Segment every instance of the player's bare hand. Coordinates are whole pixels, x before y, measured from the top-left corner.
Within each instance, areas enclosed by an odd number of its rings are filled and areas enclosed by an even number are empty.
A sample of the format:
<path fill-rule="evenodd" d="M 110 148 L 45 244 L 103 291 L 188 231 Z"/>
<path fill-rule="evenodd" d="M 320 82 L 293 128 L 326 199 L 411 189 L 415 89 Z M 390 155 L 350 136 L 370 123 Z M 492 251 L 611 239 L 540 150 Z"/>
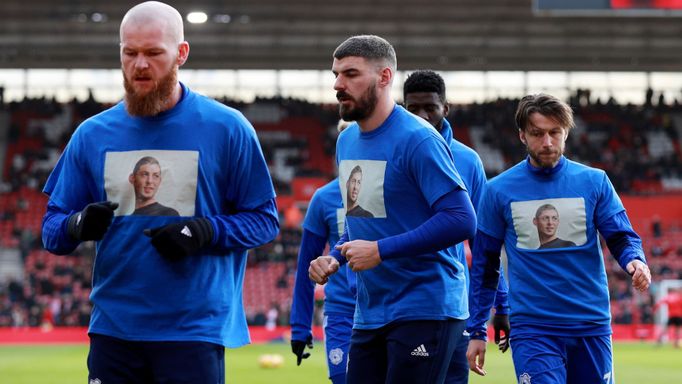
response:
<path fill-rule="evenodd" d="M 646 291 L 649 287 L 651 283 L 651 273 L 649 268 L 646 264 L 639 260 L 634 260 L 627 264 L 627 271 L 632 277 L 632 284 L 634 288 L 641 292 Z"/>
<path fill-rule="evenodd" d="M 379 254 L 378 245 L 377 241 L 353 240 L 336 247 L 348 261 L 348 267 L 355 272 L 366 270 L 373 268 L 380 264 L 382 260 Z"/>
<path fill-rule="evenodd" d="M 486 346 L 486 342 L 482 340 L 474 339 L 470 339 L 466 355 L 469 364 L 470 370 L 477 374 L 481 376 L 485 376 L 487 372 L 483 369 L 485 360 Z"/>
<path fill-rule="evenodd" d="M 330 256 L 321 256 L 311 261 L 309 268 L 309 278 L 319 284 L 326 284 L 328 280 L 329 276 L 337 272 L 339 268 L 339 263 L 334 257 Z"/>

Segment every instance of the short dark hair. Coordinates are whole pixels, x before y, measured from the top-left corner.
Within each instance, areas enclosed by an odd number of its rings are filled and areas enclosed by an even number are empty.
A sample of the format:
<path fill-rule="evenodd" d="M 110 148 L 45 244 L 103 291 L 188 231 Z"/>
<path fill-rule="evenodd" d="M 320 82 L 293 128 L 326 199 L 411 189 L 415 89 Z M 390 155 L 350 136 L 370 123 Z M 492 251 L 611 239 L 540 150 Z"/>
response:
<path fill-rule="evenodd" d="M 558 211 L 555 206 L 554 206 L 551 204 L 542 204 L 537 210 L 535 216 L 535 218 L 538 218 L 542 212 L 543 212 L 547 210 L 553 210 L 556 212 L 558 217 Z"/>
<path fill-rule="evenodd" d="M 145 156 L 138 160 L 134 167 L 133 172 L 133 174 L 136 174 L 139 169 L 142 165 L 151 164 L 155 164 L 159 166 L 160 169 L 160 164 L 158 160 L 155 158 L 151 156 Z"/>
<path fill-rule="evenodd" d="M 360 166 L 361 165 L 356 165 L 351 171 L 351 172 L 348 179 L 349 181 L 352 178 L 353 174 L 357 173 L 361 173 L 362 175 L 362 170 Z"/>
<path fill-rule="evenodd" d="M 446 102 L 446 89 L 444 80 L 439 74 L 431 70 L 418 70 L 411 73 L 404 82 L 403 91 L 403 98 L 406 99 L 407 94 L 421 92 L 435 93 L 438 94 L 440 100 L 444 105 Z"/>
<path fill-rule="evenodd" d="M 573 111 L 569 105 L 555 97 L 544 93 L 529 95 L 522 98 L 519 103 L 515 115 L 515 122 L 519 130 L 525 131 L 529 121 L 529 116 L 533 113 L 539 113 L 548 118 L 555 120 L 560 126 L 568 131 L 574 126 Z"/>
<path fill-rule="evenodd" d="M 381 61 L 395 71 L 397 70 L 397 62 L 395 50 L 391 44 L 383 38 L 375 35 L 357 35 L 349 38 L 339 45 L 333 53 L 333 57 L 337 59 L 342 59 L 346 57 L 361 57 L 371 61 Z"/>

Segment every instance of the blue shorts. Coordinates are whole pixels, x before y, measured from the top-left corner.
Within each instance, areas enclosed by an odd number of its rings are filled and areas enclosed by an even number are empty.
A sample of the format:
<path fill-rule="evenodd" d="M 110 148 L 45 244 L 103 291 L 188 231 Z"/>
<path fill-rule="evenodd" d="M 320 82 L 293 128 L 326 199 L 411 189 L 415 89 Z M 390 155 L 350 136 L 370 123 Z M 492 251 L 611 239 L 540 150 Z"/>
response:
<path fill-rule="evenodd" d="M 465 320 L 419 320 L 394 322 L 377 329 L 368 330 L 354 329 L 352 333 L 347 378 L 347 383 L 380 384 L 388 383 L 397 384 L 439 384 L 444 382 L 453 351 L 464 331 Z"/>
<path fill-rule="evenodd" d="M 466 354 L 470 338 L 468 333 L 465 333 L 461 338 L 459 342 L 455 347 L 448 369 L 445 381 L 446 384 L 468 384 L 469 372 L 469 366 Z"/>
<path fill-rule="evenodd" d="M 577 384 L 588 383 L 615 384 L 612 353 L 611 338 L 608 334 L 604 336 L 578 337 L 552 336 L 545 336 L 514 338 L 510 339 L 513 359 L 518 383 L 523 384 L 529 383 L 536 384 Z"/>
<path fill-rule="evenodd" d="M 325 315 L 323 327 L 325 335 L 325 345 L 327 356 L 327 361 L 329 378 L 334 378 L 340 382 L 345 382 L 346 373 L 348 361 L 348 353 L 350 345 L 351 335 L 353 323 L 353 316 Z"/>
<path fill-rule="evenodd" d="M 130 341 L 97 334 L 90 334 L 90 349 L 87 362 L 89 372 L 88 379 L 90 383 L 118 384 L 171 383 L 177 384 L 212 383 L 225 384 L 224 346 L 205 342 L 152 342 Z"/>

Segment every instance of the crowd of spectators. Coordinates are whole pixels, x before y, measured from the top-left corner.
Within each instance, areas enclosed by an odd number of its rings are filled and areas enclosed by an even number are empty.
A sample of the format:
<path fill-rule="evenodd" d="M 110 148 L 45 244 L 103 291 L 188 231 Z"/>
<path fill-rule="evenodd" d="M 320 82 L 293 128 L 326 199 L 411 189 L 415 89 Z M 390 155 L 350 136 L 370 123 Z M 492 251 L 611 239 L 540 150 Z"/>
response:
<path fill-rule="evenodd" d="M 65 144 L 73 131 L 84 119 L 107 108 L 90 97 L 86 100 L 63 104 L 47 98 L 32 99 L 0 105 L 0 112 L 6 116 L 9 125 L 4 140 L 6 150 L 0 196 L 16 196 L 11 206 L 5 206 L 0 213 L 0 225 L 13 225 L 11 242 L 0 240 L 0 249 L 11 247 L 19 248 L 24 269 L 24 278 L 0 281 L 0 326 L 40 326 L 87 325 L 91 306 L 88 300 L 94 251 L 92 244 L 86 243 L 72 255 L 57 257 L 41 249 L 39 226 L 23 227 L 15 220 L 17 213 L 33 202 L 24 200 L 24 190 L 40 191 Z M 680 140 L 682 109 L 678 102 L 667 103 L 662 97 L 656 98 L 653 91 L 648 92 L 644 105 L 620 105 L 611 99 L 606 101 L 592 100 L 588 91 L 579 90 L 569 100 L 576 113 L 577 125 L 567 144 L 567 152 L 571 158 L 605 170 L 620 194 L 654 192 L 661 192 L 641 187 L 667 179 L 682 179 Z M 525 157 L 513 124 L 513 114 L 518 100 L 499 99 L 484 103 L 455 106 L 449 117 L 455 132 L 466 144 L 472 144 L 467 133 L 479 129 L 485 143 L 500 151 L 507 168 Z M 319 120 L 324 128 L 320 133 L 318 142 L 309 142 L 308 138 L 294 136 L 284 144 L 277 140 L 261 140 L 268 162 L 280 145 L 284 145 L 295 154 L 286 163 L 295 170 L 294 176 L 307 176 L 316 171 L 304 167 L 309 146 L 321 146 L 332 164 L 335 143 L 337 114 L 335 105 L 319 105 L 300 100 L 277 97 L 255 101 L 276 107 L 282 116 L 313 118 Z M 281 210 L 282 228 L 276 240 L 249 253 L 248 267 L 253 268 L 264 262 L 280 262 L 286 265 L 281 276 L 269 284 L 279 288 L 288 288 L 290 277 L 294 272 L 301 234 L 300 222 L 305 212 L 305 204 L 298 203 Z M 637 294 L 630 288 L 629 279 L 611 258 L 607 256 L 614 323 L 652 322 L 653 294 Z M 679 241 L 682 229 L 658 226 L 645 236 L 645 246 L 654 279 L 682 279 L 682 247 L 668 236 L 669 232 L 676 233 Z M 649 139 L 652 133 L 659 133 L 672 143 L 672 150 L 652 153 Z M 274 182 L 279 196 L 292 195 L 290 183 L 273 171 Z M 269 315 L 280 322 L 287 321 L 285 303 L 273 303 L 280 316 Z M 268 318 L 267 312 L 254 312 L 247 309 L 252 321 L 259 323 Z M 225 99 L 220 101 L 241 110 L 249 110 L 250 104 Z M 321 173 L 325 177 L 332 178 L 333 174 Z"/>

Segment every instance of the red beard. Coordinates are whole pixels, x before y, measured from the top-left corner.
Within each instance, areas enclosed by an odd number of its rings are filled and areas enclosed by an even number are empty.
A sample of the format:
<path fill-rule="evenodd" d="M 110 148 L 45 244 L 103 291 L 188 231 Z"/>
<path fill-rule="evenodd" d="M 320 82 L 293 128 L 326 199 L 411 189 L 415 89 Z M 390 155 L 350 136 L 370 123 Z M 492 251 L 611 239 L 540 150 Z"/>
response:
<path fill-rule="evenodd" d="M 125 102 L 126 109 L 129 114 L 133 116 L 144 117 L 153 116 L 157 115 L 165 110 L 171 98 L 177 83 L 177 67 L 173 66 L 167 75 L 158 80 L 152 90 L 146 93 L 138 93 L 133 86 L 124 73 Z M 139 76 L 136 72 L 132 77 Z"/>

